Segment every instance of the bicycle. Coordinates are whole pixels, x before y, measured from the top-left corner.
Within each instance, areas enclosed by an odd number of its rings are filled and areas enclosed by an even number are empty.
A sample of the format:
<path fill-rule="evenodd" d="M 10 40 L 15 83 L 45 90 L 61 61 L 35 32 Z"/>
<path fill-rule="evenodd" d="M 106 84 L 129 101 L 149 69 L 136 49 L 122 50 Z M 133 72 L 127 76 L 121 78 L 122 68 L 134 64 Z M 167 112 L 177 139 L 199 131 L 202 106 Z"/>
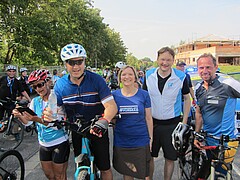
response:
<path fill-rule="evenodd" d="M 211 159 L 211 163 L 210 176 L 209 174 L 210 180 L 214 180 L 220 178 L 228 180 L 232 180 L 232 164 L 235 153 L 234 155 L 228 155 L 228 150 L 237 150 L 238 142 L 237 145 L 230 145 L 225 143 L 240 141 L 237 139 L 229 139 L 231 138 L 227 135 L 222 135 L 219 137 L 214 136 L 206 132 L 203 132 L 200 134 L 204 136 L 203 137 L 197 136 L 201 138 L 200 140 L 206 141 L 207 136 L 208 137 L 213 139 L 219 141 L 219 144 L 215 146 L 203 146 L 203 148 L 210 151 L 212 157 Z M 218 172 L 218 166 L 222 166 L 226 171 L 226 174 L 224 174 L 220 172 Z M 198 134 L 197 132 L 196 135 Z"/>
<path fill-rule="evenodd" d="M 225 179 L 229 180 L 232 178 L 232 164 L 230 163 L 225 163 L 226 158 L 224 157 L 224 153 L 230 148 L 236 148 L 234 147 L 227 147 L 225 146 L 225 142 L 234 141 L 236 141 L 236 139 L 231 139 L 227 136 L 222 135 L 220 138 L 218 137 L 213 136 L 203 131 L 199 133 L 195 132 L 192 126 L 188 127 L 190 126 L 185 125 L 186 127 L 182 133 L 182 144 L 175 143 L 175 147 L 177 151 L 179 156 L 178 160 L 179 168 L 179 179 L 186 180 L 195 180 L 207 169 L 204 169 L 207 163 L 208 157 L 206 154 L 206 150 L 209 150 L 214 157 L 211 162 L 211 167 L 210 176 L 211 180 L 214 180 L 216 176 L 220 177 L 221 176 L 223 177 L 223 175 L 219 175 L 220 174 L 216 173 L 216 168 L 218 164 L 224 164 L 226 167 L 228 171 L 227 176 L 223 178 L 227 178 Z M 203 146 L 201 151 L 194 146 L 194 139 L 196 138 L 200 141 L 206 141 L 206 137 L 209 137 L 214 139 L 219 140 L 219 145 L 215 146 Z M 229 157 L 227 158 L 231 158 L 233 157 Z"/>
<path fill-rule="evenodd" d="M 54 121 L 52 126 L 49 127 L 53 127 L 56 126 L 57 128 L 61 128 L 66 127 L 67 130 L 73 131 L 78 133 L 82 135 L 82 149 L 81 154 L 77 157 L 75 157 L 76 170 L 74 174 L 74 179 L 77 180 L 100 180 L 100 172 L 96 166 L 94 162 L 94 156 L 91 151 L 90 149 L 91 141 L 87 138 L 87 134 L 96 121 L 98 121 L 100 117 L 103 117 L 100 115 L 96 115 L 95 118 L 90 121 L 85 121 L 85 119 L 80 115 L 76 115 L 75 121 L 74 123 L 67 121 L 64 120 Z M 98 128 L 99 132 L 105 133 L 99 129 Z"/>
<path fill-rule="evenodd" d="M 25 170 L 24 161 L 22 156 L 18 151 L 14 150 L 9 150 L 0 155 L 0 180 L 24 180 Z"/>
<path fill-rule="evenodd" d="M 35 131 L 36 134 L 38 134 L 37 126 L 35 121 L 33 121 L 32 124 L 31 124 L 27 126 L 25 126 L 25 130 L 28 134 L 29 132 L 32 137 Z"/>
<path fill-rule="evenodd" d="M 16 118 L 11 114 L 10 115 L 5 111 L 4 115 L 2 120 L 0 120 L 0 123 L 3 129 L 0 132 L 0 151 L 4 151 L 17 148 L 21 143 L 23 139 L 24 133 L 24 127 L 22 123 Z M 0 100 L 0 106 L 4 106 L 4 104 L 8 104 L 11 103 L 15 105 L 18 104 L 24 106 L 28 103 L 26 101 L 22 102 L 14 101 L 10 99 L 6 100 Z"/>
<path fill-rule="evenodd" d="M 195 136 L 194 133 L 194 129 L 192 126 L 184 125 L 183 123 L 179 123 L 179 124 L 173 132 L 172 136 L 173 144 L 178 154 L 178 164 L 179 168 L 178 171 L 178 175 L 179 179 L 184 180 L 193 180 L 197 179 L 198 172 L 203 163 L 205 159 L 201 159 L 205 157 L 206 156 L 201 156 L 202 151 L 201 153 L 194 145 L 194 140 Z"/>

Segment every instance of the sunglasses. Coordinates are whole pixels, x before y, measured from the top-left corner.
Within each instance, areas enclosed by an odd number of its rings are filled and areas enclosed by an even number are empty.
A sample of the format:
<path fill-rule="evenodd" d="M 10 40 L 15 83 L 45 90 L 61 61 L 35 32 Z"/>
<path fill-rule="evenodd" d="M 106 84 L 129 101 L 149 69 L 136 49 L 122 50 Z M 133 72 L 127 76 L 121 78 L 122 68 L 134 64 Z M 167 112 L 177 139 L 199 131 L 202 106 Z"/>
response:
<path fill-rule="evenodd" d="M 81 65 L 83 63 L 84 59 L 79 59 L 81 60 L 66 60 L 66 64 L 67 63 L 71 66 L 77 65 Z"/>
<path fill-rule="evenodd" d="M 35 85 L 30 86 L 34 89 L 41 88 L 45 85 L 45 82 L 42 82 Z"/>

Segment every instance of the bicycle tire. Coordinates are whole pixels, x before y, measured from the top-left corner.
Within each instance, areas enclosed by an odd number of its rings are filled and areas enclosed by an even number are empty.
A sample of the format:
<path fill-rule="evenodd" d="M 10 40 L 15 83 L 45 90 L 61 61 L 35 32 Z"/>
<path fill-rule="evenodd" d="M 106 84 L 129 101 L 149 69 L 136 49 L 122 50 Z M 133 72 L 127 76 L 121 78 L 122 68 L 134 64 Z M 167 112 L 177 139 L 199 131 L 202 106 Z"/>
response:
<path fill-rule="evenodd" d="M 179 169 L 178 176 L 180 180 L 194 180 L 198 179 L 198 178 L 200 171 L 201 167 L 202 167 L 205 160 L 205 155 L 202 153 L 197 152 L 198 150 L 194 148 L 195 149 L 191 149 L 186 152 L 184 158 L 178 160 L 179 165 Z M 194 154 L 193 152 L 194 150 Z"/>
<path fill-rule="evenodd" d="M 190 150 L 184 157 L 180 158 L 179 157 L 178 164 L 179 168 L 178 175 L 179 179 L 182 180 L 189 180 L 191 179 L 192 165 L 192 153 Z"/>
<path fill-rule="evenodd" d="M 82 169 L 82 171 L 81 169 L 77 177 L 77 180 L 90 180 L 90 177 L 87 170 L 86 169 Z"/>
<path fill-rule="evenodd" d="M 14 118 L 11 123 L 9 133 L 6 127 L 5 131 L 4 131 L 0 133 L 0 149 L 1 151 L 5 151 L 13 149 L 16 149 L 21 143 L 23 139 L 24 133 L 24 127 L 20 121 L 18 119 Z"/>
<path fill-rule="evenodd" d="M 14 150 L 10 150 L 5 152 L 0 156 L 0 178 L 2 178 L 4 180 L 8 179 L 15 180 L 24 180 L 25 170 L 24 161 L 22 156 L 18 151 Z"/>

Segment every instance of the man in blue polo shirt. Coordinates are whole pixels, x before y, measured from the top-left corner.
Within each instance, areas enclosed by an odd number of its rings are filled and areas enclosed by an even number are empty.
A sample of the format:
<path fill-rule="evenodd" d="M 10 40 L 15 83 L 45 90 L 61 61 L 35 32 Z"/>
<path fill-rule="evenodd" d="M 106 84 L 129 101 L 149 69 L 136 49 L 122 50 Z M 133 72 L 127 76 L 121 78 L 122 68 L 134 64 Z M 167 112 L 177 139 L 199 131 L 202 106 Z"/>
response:
<path fill-rule="evenodd" d="M 87 55 L 85 49 L 81 45 L 77 44 L 68 44 L 62 48 L 61 53 L 61 59 L 65 62 L 66 68 L 69 74 L 63 77 L 56 82 L 54 89 L 56 93 L 58 106 L 64 106 L 67 114 L 68 119 L 72 119 L 77 114 L 83 115 L 85 120 L 89 121 L 95 117 L 95 115 L 99 115 L 104 114 L 104 117 L 97 121 L 96 124 L 107 130 L 108 124 L 117 113 L 117 107 L 112 95 L 103 78 L 99 75 L 95 73 L 85 70 L 85 63 Z M 97 166 L 101 172 L 102 179 L 111 180 L 112 178 L 112 174 L 110 166 L 109 143 L 108 133 L 101 135 L 97 134 L 92 128 L 90 132 L 92 148 L 95 157 L 95 161 Z M 76 133 L 72 132 L 72 137 L 74 152 L 75 157 L 81 153 L 81 140 L 82 136 Z"/>
<path fill-rule="evenodd" d="M 205 53 L 197 59 L 198 72 L 200 77 L 202 78 L 202 82 L 197 84 L 195 92 L 197 100 L 196 113 L 196 124 L 195 131 L 199 132 L 202 127 L 208 133 L 216 137 L 220 137 L 222 135 L 227 135 L 231 138 L 236 138 L 237 131 L 235 125 L 235 113 L 237 98 L 240 98 L 240 83 L 232 78 L 225 78 L 217 75 L 216 72 L 218 68 L 217 62 L 215 57 L 211 54 Z M 199 173 L 200 177 L 197 178 L 207 179 L 210 173 L 211 160 L 215 157 L 207 150 L 208 161 L 202 169 L 202 172 Z M 238 147 L 238 141 L 228 143 L 230 147 L 236 147 L 234 148 L 230 148 L 225 151 L 225 156 L 230 155 L 225 159 L 229 159 L 231 158 L 230 162 L 234 156 L 236 152 L 236 148 Z M 207 138 L 206 143 L 208 145 L 219 145 L 219 140 L 215 140 L 211 138 Z M 221 165 L 217 167 L 217 171 L 221 172 L 226 174 L 226 170 L 221 167 Z M 200 150 L 202 145 L 196 138 L 194 143 Z"/>

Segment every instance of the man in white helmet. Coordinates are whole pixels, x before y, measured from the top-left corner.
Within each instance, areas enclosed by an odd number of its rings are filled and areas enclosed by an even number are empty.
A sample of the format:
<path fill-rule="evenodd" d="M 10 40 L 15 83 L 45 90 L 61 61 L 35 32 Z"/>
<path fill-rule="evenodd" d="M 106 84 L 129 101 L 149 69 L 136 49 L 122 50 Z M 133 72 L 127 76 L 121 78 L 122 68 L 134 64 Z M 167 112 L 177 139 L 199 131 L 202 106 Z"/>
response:
<path fill-rule="evenodd" d="M 8 65 L 6 68 L 6 72 L 7 76 L 2 76 L 0 79 L 0 99 L 3 100 L 2 105 L 0 105 L 0 119 L 2 119 L 4 115 L 5 111 L 9 116 L 12 112 L 12 111 L 15 107 L 15 103 L 14 103 L 9 100 L 15 101 L 18 93 L 19 93 L 25 97 L 29 102 L 31 102 L 31 98 L 30 98 L 20 82 L 16 77 L 16 66 L 12 65 Z M 1 132 L 1 128 L 0 130 Z"/>
<path fill-rule="evenodd" d="M 75 115 L 78 114 L 83 115 L 85 120 L 89 121 L 95 117 L 95 115 L 99 115 L 104 114 L 104 117 L 99 120 L 95 123 L 98 127 L 101 126 L 104 130 L 108 130 L 108 125 L 117 112 L 117 107 L 112 95 L 103 78 L 99 75 L 95 73 L 85 70 L 85 62 L 87 57 L 85 49 L 81 45 L 77 44 L 68 44 L 62 48 L 61 53 L 61 59 L 65 62 L 66 68 L 69 74 L 63 77 L 56 82 L 54 89 L 56 93 L 58 101 L 58 106 L 64 106 L 67 114 L 67 117 L 70 121 L 73 120 Z M 101 135 L 96 132 L 94 132 L 94 128 L 90 130 L 90 136 L 92 147 L 94 154 L 96 164 L 98 168 L 101 172 L 102 179 L 108 180 L 112 180 L 112 172 L 110 166 L 109 143 L 108 133 Z M 81 140 L 82 136 L 72 131 L 72 138 L 75 158 L 81 153 Z M 46 121 L 51 119 L 49 112 L 44 111 L 44 118 Z"/>

